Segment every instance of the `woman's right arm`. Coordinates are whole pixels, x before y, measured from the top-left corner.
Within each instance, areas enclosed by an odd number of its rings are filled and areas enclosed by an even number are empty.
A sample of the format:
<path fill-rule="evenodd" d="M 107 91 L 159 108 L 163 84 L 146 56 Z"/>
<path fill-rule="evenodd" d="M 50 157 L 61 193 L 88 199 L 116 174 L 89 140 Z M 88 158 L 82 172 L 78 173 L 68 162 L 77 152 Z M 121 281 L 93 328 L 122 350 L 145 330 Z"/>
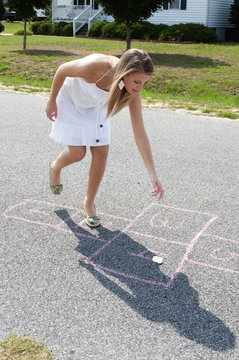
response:
<path fill-rule="evenodd" d="M 94 66 L 93 62 L 86 58 L 83 59 L 75 60 L 66 63 L 59 66 L 53 79 L 53 81 L 50 96 L 45 109 L 47 117 L 52 121 L 57 117 L 57 108 L 56 99 L 59 92 L 64 82 L 66 77 L 81 77 L 85 78 L 88 74 L 92 72 Z"/>

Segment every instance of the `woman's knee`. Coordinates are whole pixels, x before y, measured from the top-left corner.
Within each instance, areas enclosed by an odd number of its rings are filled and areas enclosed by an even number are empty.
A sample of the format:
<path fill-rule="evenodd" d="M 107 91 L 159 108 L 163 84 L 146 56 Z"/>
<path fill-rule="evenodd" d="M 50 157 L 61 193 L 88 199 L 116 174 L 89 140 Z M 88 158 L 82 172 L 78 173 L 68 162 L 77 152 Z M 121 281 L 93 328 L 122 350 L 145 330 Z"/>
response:
<path fill-rule="evenodd" d="M 71 158 L 74 162 L 78 162 L 82 160 L 85 157 L 86 153 L 86 147 L 84 146 L 68 146 L 69 152 Z"/>
<path fill-rule="evenodd" d="M 106 162 L 108 157 L 109 148 L 108 144 L 107 146 L 93 147 L 91 147 L 92 158 L 95 160 L 102 162 Z"/>

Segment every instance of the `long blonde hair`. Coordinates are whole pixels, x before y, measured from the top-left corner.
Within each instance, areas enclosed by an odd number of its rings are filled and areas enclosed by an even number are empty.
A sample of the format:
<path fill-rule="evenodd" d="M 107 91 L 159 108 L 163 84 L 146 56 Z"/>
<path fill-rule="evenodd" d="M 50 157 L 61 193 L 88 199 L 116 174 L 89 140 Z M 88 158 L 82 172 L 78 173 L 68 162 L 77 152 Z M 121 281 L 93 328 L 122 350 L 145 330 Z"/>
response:
<path fill-rule="evenodd" d="M 119 84 L 124 76 L 136 72 L 142 72 L 150 76 L 152 75 L 153 71 L 153 64 L 151 59 L 149 55 L 145 51 L 136 49 L 129 49 L 123 54 L 118 63 L 115 70 L 114 76 L 109 95 L 109 99 L 105 105 L 108 106 L 107 117 L 112 116 L 118 113 L 123 107 L 127 106 L 136 95 L 129 94 L 125 88 L 125 87 L 120 91 Z"/>

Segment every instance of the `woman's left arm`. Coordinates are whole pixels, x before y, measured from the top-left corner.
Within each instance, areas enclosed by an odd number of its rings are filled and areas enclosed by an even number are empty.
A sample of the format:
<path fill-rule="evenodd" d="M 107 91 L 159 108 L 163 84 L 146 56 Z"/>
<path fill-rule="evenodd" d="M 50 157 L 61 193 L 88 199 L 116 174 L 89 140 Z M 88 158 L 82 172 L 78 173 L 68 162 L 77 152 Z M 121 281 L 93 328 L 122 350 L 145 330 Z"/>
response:
<path fill-rule="evenodd" d="M 142 112 L 142 108 L 140 95 L 133 99 L 129 105 L 131 120 L 135 141 L 149 174 L 150 179 L 154 189 L 152 192 L 152 196 L 158 196 L 158 200 L 163 199 L 164 191 L 161 183 L 159 180 L 156 172 L 149 140 L 144 126 Z"/>

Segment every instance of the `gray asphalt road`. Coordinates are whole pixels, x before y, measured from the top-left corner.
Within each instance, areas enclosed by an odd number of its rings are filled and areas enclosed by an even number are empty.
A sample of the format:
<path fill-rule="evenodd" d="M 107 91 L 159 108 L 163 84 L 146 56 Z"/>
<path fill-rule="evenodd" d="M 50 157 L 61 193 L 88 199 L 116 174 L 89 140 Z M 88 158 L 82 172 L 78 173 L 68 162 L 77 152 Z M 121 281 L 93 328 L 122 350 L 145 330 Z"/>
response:
<path fill-rule="evenodd" d="M 106 173 L 96 203 L 103 225 L 97 230 L 91 230 L 85 226 L 82 205 L 87 184 L 90 154 L 80 163 L 65 169 L 63 174 L 64 192 L 57 198 L 48 189 L 48 165 L 64 147 L 49 139 L 50 123 L 44 115 L 45 98 L 8 92 L 0 92 L 1 124 L 1 195 L 0 330 L 0 341 L 13 332 L 31 336 L 48 345 L 57 360 L 79 360 L 85 358 L 103 360 L 127 359 L 158 360 L 238 359 L 238 313 L 239 244 L 238 229 L 239 199 L 238 140 L 239 121 L 194 116 L 163 111 L 144 110 L 145 124 L 149 135 L 159 176 L 165 188 L 165 199 L 159 204 L 150 195 L 151 189 L 148 177 L 134 143 L 128 112 L 124 110 L 112 120 L 112 144 Z M 152 260 L 155 255 L 164 257 L 164 263 L 160 266 Z"/>

